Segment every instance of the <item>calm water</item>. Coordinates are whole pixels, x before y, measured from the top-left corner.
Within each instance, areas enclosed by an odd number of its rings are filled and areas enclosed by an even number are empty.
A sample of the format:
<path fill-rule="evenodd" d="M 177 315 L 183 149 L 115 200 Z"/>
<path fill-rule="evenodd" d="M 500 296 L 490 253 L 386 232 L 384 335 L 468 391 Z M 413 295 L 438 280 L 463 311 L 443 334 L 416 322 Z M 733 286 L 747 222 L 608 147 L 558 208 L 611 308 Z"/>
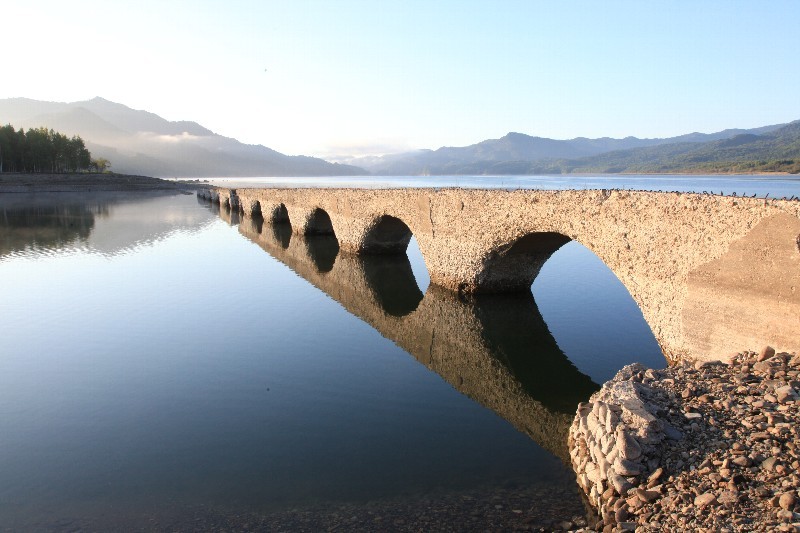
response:
<path fill-rule="evenodd" d="M 241 223 L 190 196 L 0 196 L 0 478 L 0 524 L 12 529 L 49 528 L 87 517 L 150 516 L 164 510 L 199 507 L 265 513 L 304 506 L 362 502 L 517 486 L 574 487 L 574 480 L 564 464 L 564 431 L 576 404 L 623 365 L 633 361 L 661 367 L 665 362 L 636 305 L 616 278 L 591 252 L 572 242 L 547 262 L 528 296 L 463 302 L 429 285 L 424 263 L 413 240 L 406 259 L 360 259 L 337 253 L 336 242 L 300 239 L 279 227 Z"/>

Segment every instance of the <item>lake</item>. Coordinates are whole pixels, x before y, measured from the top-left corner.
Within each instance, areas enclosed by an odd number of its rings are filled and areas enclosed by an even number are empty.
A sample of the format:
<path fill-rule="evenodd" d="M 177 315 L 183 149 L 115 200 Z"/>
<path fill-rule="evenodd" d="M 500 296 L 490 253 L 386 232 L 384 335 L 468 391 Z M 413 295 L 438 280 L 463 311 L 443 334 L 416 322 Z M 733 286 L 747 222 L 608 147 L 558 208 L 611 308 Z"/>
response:
<path fill-rule="evenodd" d="M 298 237 L 282 226 L 245 220 L 189 195 L 111 194 L 0 195 L 0 317 L 0 524 L 11 530 L 245 529 L 470 530 L 546 527 L 586 515 L 565 455 L 566 429 L 577 405 L 624 365 L 636 361 L 658 368 L 666 365 L 651 332 L 625 288 L 594 254 L 573 241 L 547 261 L 529 294 L 463 301 L 430 285 L 424 262 L 413 239 L 405 258 L 360 258 L 339 252 L 335 240 Z M 746 177 L 712 182 L 715 189 L 800 195 L 796 180 Z"/>

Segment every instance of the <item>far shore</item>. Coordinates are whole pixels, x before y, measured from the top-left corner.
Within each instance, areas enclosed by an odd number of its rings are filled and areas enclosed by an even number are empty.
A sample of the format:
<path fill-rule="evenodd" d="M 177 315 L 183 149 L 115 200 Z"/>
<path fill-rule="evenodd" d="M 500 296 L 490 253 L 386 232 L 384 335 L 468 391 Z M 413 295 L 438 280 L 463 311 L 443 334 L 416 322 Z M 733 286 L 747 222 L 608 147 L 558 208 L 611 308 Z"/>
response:
<path fill-rule="evenodd" d="M 204 185 L 200 183 L 166 180 L 151 177 L 110 173 L 72 173 L 58 174 L 0 173 L 0 194 L 7 193 L 72 192 L 105 191 L 127 192 L 148 191 L 162 191 L 173 190 L 177 191 L 194 190 Z"/>
<path fill-rule="evenodd" d="M 164 179 L 145 176 L 110 173 L 44 173 L 40 174 L 26 173 L 0 173 L 0 194 L 11 193 L 46 193 L 105 192 L 182 191 L 192 191 L 208 188 L 214 185 L 215 178 L 203 178 L 199 179 L 181 178 Z M 799 176 L 783 172 L 771 172 L 769 173 L 725 174 L 720 173 L 714 174 L 676 173 L 662 174 L 644 174 L 648 176 L 667 176 L 684 177 L 712 175 L 722 177 L 736 175 L 768 176 L 772 177 L 781 176 L 794 177 Z M 633 174 L 574 173 L 576 174 L 555 174 L 542 176 L 547 177 L 555 176 L 580 178 L 588 176 L 601 177 L 625 177 Z M 503 175 L 496 178 L 514 177 L 518 175 Z M 430 176 L 431 180 L 437 176 Z"/>

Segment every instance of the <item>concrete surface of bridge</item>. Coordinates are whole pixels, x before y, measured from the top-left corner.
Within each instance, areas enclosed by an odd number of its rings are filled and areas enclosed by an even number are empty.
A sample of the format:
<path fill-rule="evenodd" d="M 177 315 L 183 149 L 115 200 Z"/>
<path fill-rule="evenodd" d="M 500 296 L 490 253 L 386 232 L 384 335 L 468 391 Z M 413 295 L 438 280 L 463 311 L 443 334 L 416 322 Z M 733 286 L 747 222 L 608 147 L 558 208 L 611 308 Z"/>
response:
<path fill-rule="evenodd" d="M 303 235 L 332 234 L 343 251 L 352 254 L 403 254 L 413 233 L 417 240 L 433 284 L 464 294 L 528 291 L 543 263 L 565 243 L 575 239 L 596 254 L 619 278 L 638 305 L 667 358 L 720 359 L 733 351 L 756 350 L 769 343 L 779 350 L 796 350 L 800 340 L 800 202 L 710 195 L 609 190 L 577 191 L 522 191 L 450 189 L 235 189 L 213 188 L 200 194 L 249 218 L 260 215 L 268 222 L 291 222 L 292 232 Z"/>

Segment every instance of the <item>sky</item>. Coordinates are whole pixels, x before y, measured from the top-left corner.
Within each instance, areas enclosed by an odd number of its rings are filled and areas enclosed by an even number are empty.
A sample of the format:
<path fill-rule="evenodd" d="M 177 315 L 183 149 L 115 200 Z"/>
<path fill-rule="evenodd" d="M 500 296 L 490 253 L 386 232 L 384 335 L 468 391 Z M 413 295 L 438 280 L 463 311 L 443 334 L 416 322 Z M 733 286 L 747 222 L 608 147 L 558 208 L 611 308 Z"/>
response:
<path fill-rule="evenodd" d="M 512 131 L 550 138 L 599 137 L 667 137 L 696 131 L 708 133 L 734 127 L 748 128 L 800 119 L 800 1 L 651 1 L 357 0 L 169 1 L 72 1 L 2 0 L 3 52 L 0 96 L 68 102 L 101 97 L 174 120 L 193 120 L 220 134 L 287 153 L 336 158 L 343 155 L 377 155 L 420 148 L 468 145 Z"/>

